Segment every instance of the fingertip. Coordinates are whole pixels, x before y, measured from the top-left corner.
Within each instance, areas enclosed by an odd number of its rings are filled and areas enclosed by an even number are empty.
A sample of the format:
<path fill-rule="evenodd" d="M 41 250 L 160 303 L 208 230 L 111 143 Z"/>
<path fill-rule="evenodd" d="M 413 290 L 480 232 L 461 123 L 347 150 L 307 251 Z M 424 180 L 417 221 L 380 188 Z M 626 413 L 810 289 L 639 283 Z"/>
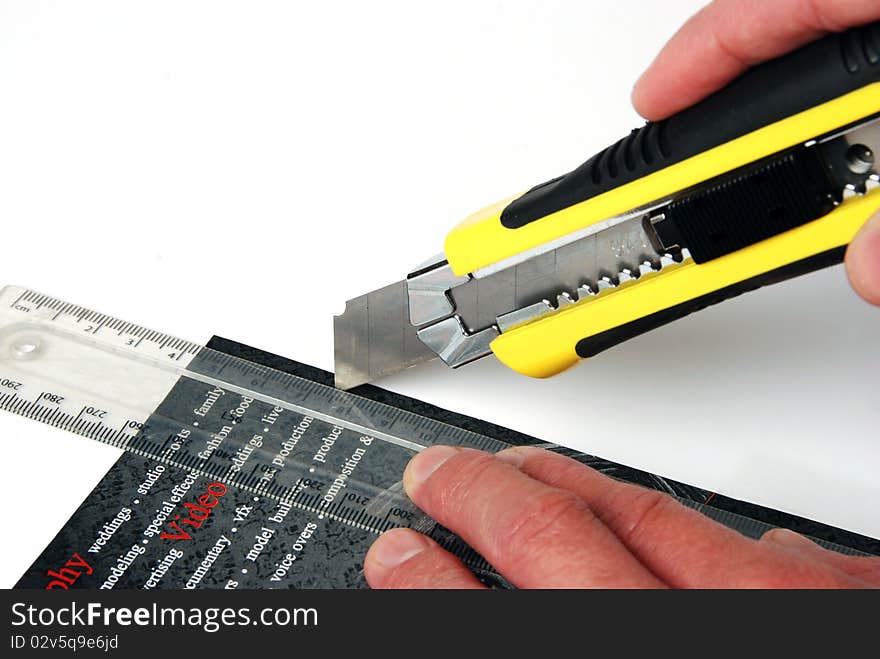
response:
<path fill-rule="evenodd" d="M 365 557 L 364 564 L 365 575 L 369 584 L 375 588 L 381 588 L 391 573 L 398 567 L 432 546 L 430 540 L 423 535 L 411 529 L 405 528 L 396 528 L 385 532 L 372 544 Z"/>
<path fill-rule="evenodd" d="M 880 211 L 867 222 L 853 239 L 847 250 L 845 258 L 848 278 L 854 290 L 869 303 L 880 306 Z"/>
<path fill-rule="evenodd" d="M 650 105 L 645 103 L 643 98 L 642 81 L 645 75 L 645 72 L 637 80 L 631 91 L 630 97 L 631 103 L 637 113 L 646 119 L 650 120 Z"/>
<path fill-rule="evenodd" d="M 443 445 L 438 445 L 426 448 L 414 456 L 408 464 L 404 472 L 403 479 L 404 488 L 410 498 L 413 498 L 416 492 L 442 464 L 462 450 L 457 448 Z"/>
<path fill-rule="evenodd" d="M 438 588 L 459 589 L 481 589 L 485 588 L 474 575 L 459 559 L 428 537 L 408 528 L 397 528 L 385 532 L 373 543 L 364 560 L 364 574 L 370 587 L 376 589 L 434 589 Z"/>
<path fill-rule="evenodd" d="M 564 459 L 561 455 L 537 446 L 513 446 L 493 454 L 496 458 L 521 470 L 527 461 L 537 458 L 546 458 L 553 459 L 554 457 Z"/>
<path fill-rule="evenodd" d="M 795 549 L 814 548 L 819 547 L 812 540 L 800 534 L 785 528 L 774 528 L 761 535 L 761 542 L 769 542 L 781 546 L 795 548 Z"/>
<path fill-rule="evenodd" d="M 523 463 L 527 455 L 523 447 L 514 446 L 510 448 L 505 449 L 494 454 L 496 458 L 519 469 Z"/>
<path fill-rule="evenodd" d="M 656 93 L 652 91 L 651 86 L 653 83 L 654 75 L 653 71 L 654 65 L 652 64 L 638 79 L 632 89 L 630 97 L 631 103 L 638 114 L 648 121 L 654 122 L 662 120 L 668 117 L 670 113 L 664 111 L 664 105 L 662 97 Z"/>

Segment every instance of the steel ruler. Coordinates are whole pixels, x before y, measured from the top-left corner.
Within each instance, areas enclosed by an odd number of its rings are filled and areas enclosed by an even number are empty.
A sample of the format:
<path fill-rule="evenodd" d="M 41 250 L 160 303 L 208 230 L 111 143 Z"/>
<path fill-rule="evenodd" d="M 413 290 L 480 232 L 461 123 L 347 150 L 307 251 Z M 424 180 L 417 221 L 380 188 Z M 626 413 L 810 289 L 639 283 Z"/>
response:
<path fill-rule="evenodd" d="M 23 288 L 7 287 L 0 291 L 0 408 L 122 449 L 127 453 L 89 498 L 103 503 L 99 508 L 87 501 L 23 581 L 24 585 L 39 585 L 51 563 L 74 551 L 89 562 L 93 578 L 77 584 L 95 587 L 284 587 L 363 585 L 362 557 L 376 535 L 394 526 L 410 526 L 428 533 L 456 554 L 489 584 L 505 583 L 484 560 L 457 537 L 422 514 L 406 497 L 399 483 L 405 465 L 415 452 L 438 442 L 495 451 L 508 447 L 512 440 L 505 432 L 484 433 L 350 392 L 251 360 L 186 341 Z M 627 477 L 618 465 L 578 453 L 577 458 L 607 472 L 666 492 L 725 524 L 755 538 L 772 525 L 705 504 L 705 492 L 630 469 L 641 477 Z M 841 552 L 856 553 L 852 548 L 825 542 Z"/>

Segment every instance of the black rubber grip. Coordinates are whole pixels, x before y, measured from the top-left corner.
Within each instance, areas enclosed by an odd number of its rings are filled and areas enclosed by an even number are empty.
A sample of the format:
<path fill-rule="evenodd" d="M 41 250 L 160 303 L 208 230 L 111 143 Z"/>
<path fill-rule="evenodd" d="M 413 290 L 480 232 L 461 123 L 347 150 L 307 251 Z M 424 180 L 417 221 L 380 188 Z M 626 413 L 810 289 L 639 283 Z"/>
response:
<path fill-rule="evenodd" d="M 810 257 L 702 296 L 581 340 L 576 344 L 576 352 L 582 358 L 592 357 L 605 350 L 637 336 L 667 324 L 713 305 L 754 290 L 808 273 L 841 263 L 847 247 L 843 246 Z"/>
<path fill-rule="evenodd" d="M 598 154 L 570 173 L 537 186 L 507 206 L 501 216 L 501 223 L 508 228 L 515 229 L 560 210 L 581 202 L 737 138 L 880 80 L 880 22 L 827 36 L 785 56 L 754 67 L 726 87 L 692 107 L 664 121 L 647 124 Z"/>
<path fill-rule="evenodd" d="M 663 218 L 652 225 L 665 248 L 675 246 L 686 247 L 695 263 L 703 263 L 738 250 L 826 215 L 834 208 L 835 184 L 827 174 L 825 165 L 819 150 L 802 147 L 741 173 L 719 181 L 671 203 L 663 211 Z"/>

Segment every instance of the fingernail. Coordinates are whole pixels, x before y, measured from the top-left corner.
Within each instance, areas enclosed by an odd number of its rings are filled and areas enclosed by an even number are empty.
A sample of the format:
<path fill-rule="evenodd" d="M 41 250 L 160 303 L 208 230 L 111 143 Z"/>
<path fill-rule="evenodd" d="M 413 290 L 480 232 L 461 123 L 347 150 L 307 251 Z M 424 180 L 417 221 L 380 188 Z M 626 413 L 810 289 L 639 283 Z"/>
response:
<path fill-rule="evenodd" d="M 777 528 L 769 531 L 762 536 L 762 540 L 769 541 L 779 545 L 794 548 L 815 548 L 817 545 L 810 539 L 800 534 L 785 528 Z"/>
<path fill-rule="evenodd" d="M 496 458 L 517 468 L 518 468 L 524 463 L 525 455 L 516 447 L 512 447 L 495 453 Z"/>
<path fill-rule="evenodd" d="M 429 547 L 430 543 L 424 536 L 413 530 L 404 528 L 396 528 L 383 533 L 374 543 L 369 552 L 369 560 L 385 569 L 391 569 L 409 560 Z"/>
<path fill-rule="evenodd" d="M 407 493 L 411 495 L 413 491 L 424 483 L 441 465 L 458 452 L 456 448 L 448 446 L 433 446 L 422 451 L 411 459 L 404 472 L 403 481 Z"/>

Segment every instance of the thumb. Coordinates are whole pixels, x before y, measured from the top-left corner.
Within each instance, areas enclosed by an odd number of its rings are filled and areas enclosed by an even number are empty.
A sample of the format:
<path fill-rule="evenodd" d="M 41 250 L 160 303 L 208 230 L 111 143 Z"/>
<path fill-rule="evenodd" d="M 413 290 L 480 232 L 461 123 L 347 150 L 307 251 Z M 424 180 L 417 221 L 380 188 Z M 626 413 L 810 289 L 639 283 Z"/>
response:
<path fill-rule="evenodd" d="M 848 277 L 852 286 L 858 294 L 870 303 L 880 306 L 880 211 L 866 223 L 852 241 L 847 250 L 845 259 Z"/>

